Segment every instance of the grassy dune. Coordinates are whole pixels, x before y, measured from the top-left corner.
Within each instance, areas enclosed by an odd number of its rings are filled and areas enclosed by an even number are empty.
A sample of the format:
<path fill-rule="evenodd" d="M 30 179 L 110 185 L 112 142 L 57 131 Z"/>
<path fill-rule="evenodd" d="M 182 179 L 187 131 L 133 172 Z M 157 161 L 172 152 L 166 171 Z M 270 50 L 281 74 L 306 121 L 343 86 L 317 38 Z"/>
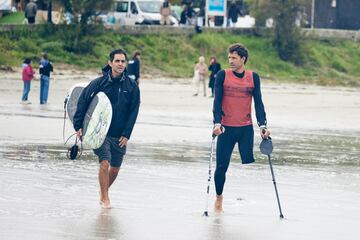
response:
<path fill-rule="evenodd" d="M 106 62 L 109 51 L 119 47 L 126 49 L 130 53 L 139 49 L 142 53 L 142 65 L 147 73 L 154 73 L 174 77 L 191 77 L 193 66 L 200 55 L 204 55 L 207 59 L 212 55 L 216 56 L 223 67 L 227 67 L 227 55 L 226 50 L 229 44 L 236 42 L 240 42 L 246 45 L 250 52 L 248 67 L 258 72 L 261 76 L 274 81 L 283 81 L 324 85 L 360 86 L 360 44 L 352 41 L 323 41 L 307 40 L 305 47 L 307 55 L 305 65 L 300 67 L 288 62 L 280 60 L 269 38 L 239 35 L 227 33 L 207 33 L 190 36 L 148 35 L 137 36 L 125 35 L 113 32 L 105 32 L 83 39 L 80 45 L 84 49 L 81 54 L 67 51 L 72 41 L 70 37 L 64 37 L 65 32 L 60 29 L 50 33 L 41 28 L 35 31 L 21 30 L 11 33 L 0 32 L 0 65 L 11 66 L 20 66 L 24 57 L 31 57 L 37 62 L 42 51 L 48 52 L 51 60 L 55 63 L 63 63 L 73 65 L 82 68 L 98 68 Z"/>

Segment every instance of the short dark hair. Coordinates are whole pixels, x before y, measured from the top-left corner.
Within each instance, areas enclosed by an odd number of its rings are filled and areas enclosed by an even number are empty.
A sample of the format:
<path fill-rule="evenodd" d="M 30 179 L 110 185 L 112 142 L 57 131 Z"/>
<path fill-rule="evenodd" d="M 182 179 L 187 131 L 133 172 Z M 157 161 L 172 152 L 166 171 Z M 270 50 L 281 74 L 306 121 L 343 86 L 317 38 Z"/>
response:
<path fill-rule="evenodd" d="M 27 64 L 31 64 L 31 59 L 29 58 L 25 58 L 23 63 Z"/>
<path fill-rule="evenodd" d="M 141 55 L 140 51 L 135 51 L 133 54 L 133 58 L 138 57 L 136 56 L 141 56 Z"/>
<path fill-rule="evenodd" d="M 115 49 L 117 50 L 113 50 L 109 55 L 109 60 L 112 62 L 114 58 L 115 55 L 118 54 L 122 54 L 124 55 L 126 60 L 127 60 L 127 53 L 122 49 Z"/>
<path fill-rule="evenodd" d="M 236 52 L 241 58 L 245 57 L 246 58 L 244 62 L 246 65 L 247 59 L 248 61 L 248 56 L 249 56 L 247 48 L 243 45 L 239 43 L 235 43 L 235 44 L 230 45 L 228 49 L 229 54 L 230 53 L 232 53 Z"/>
<path fill-rule="evenodd" d="M 42 52 L 42 57 L 47 60 L 48 60 L 48 55 L 45 51 L 43 54 Z"/>

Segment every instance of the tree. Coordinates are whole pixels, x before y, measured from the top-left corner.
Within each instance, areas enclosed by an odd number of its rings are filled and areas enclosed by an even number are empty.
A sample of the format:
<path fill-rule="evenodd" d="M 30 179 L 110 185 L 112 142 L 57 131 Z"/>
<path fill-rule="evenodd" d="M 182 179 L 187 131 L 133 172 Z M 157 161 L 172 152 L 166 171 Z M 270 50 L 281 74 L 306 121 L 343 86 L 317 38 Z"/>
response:
<path fill-rule="evenodd" d="M 76 24 L 80 23 L 81 29 L 86 31 L 87 27 L 86 27 L 100 12 L 109 10 L 111 7 L 114 1 L 112 0 L 104 0 L 100 1 L 94 0 L 58 0 L 65 6 L 65 10 L 69 12 L 73 15 L 72 23 Z"/>
<path fill-rule="evenodd" d="M 104 0 L 100 1 L 92 0 L 58 0 L 64 7 L 66 12 L 71 13 L 73 17 L 70 24 L 67 29 L 62 36 L 65 42 L 65 49 L 68 51 L 84 53 L 85 52 L 92 52 L 92 48 L 94 44 L 89 36 L 92 34 L 96 34 L 96 25 L 93 25 L 96 23 L 95 19 L 102 11 L 106 11 L 110 9 L 114 1 L 112 0 Z"/>
<path fill-rule="evenodd" d="M 298 18 L 300 10 L 299 0 L 272 0 L 276 15 L 274 17 L 275 25 L 274 30 L 274 34 L 273 45 L 277 50 L 280 58 L 285 61 L 290 61 L 298 65 L 302 65 L 304 61 L 304 55 L 302 49 L 302 40 L 299 26 L 296 25 L 297 18 Z"/>
<path fill-rule="evenodd" d="M 308 4 L 309 0 L 250 0 L 251 7 L 256 18 L 256 22 L 260 21 L 256 26 L 265 25 L 265 20 L 271 18 L 274 20 L 273 35 L 273 44 L 282 60 L 286 61 L 290 61 L 298 65 L 303 65 L 305 55 L 304 53 L 305 49 L 303 45 L 303 40 L 301 34 L 300 27 L 296 23 L 302 21 L 301 14 L 303 11 L 303 6 Z"/>

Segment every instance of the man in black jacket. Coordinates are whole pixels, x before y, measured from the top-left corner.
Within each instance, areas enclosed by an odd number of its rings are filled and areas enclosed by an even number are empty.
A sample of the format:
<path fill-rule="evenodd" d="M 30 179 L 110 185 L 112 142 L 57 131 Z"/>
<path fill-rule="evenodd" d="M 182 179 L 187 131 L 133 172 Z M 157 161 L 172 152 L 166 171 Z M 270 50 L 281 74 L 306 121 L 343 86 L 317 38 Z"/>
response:
<path fill-rule="evenodd" d="M 140 51 L 135 51 L 131 60 L 129 60 L 127 69 L 128 71 L 128 75 L 131 79 L 135 80 L 136 83 L 139 84 L 140 72 L 140 58 L 141 54 Z"/>
<path fill-rule="evenodd" d="M 50 76 L 52 71 L 53 73 L 53 67 L 50 61 L 49 61 L 47 53 L 43 53 L 42 56 L 42 58 L 39 64 L 40 82 L 40 104 L 47 104 L 49 89 L 50 81 Z"/>
<path fill-rule="evenodd" d="M 109 99 L 112 105 L 113 112 L 111 124 L 105 140 L 102 146 L 98 149 L 94 149 L 94 153 L 99 157 L 100 167 L 99 171 L 100 197 L 100 203 L 103 208 L 111 208 L 108 191 L 111 185 L 115 180 L 117 176 L 125 154 L 127 142 L 131 135 L 139 111 L 140 101 L 140 91 L 135 81 L 129 78 L 126 70 L 127 56 L 125 52 L 121 48 L 110 52 L 108 64 L 103 70 L 103 76 L 92 81 L 83 91 L 79 99 L 73 123 L 78 136 L 81 137 L 84 117 L 91 100 L 97 93 L 101 91 L 105 93 Z"/>

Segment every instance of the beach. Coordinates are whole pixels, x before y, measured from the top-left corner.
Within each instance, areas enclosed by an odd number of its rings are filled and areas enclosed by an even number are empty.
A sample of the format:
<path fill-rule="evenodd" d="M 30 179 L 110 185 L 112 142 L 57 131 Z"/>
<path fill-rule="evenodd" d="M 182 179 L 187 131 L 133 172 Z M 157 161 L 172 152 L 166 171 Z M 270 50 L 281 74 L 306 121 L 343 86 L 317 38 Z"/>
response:
<path fill-rule="evenodd" d="M 140 113 L 128 146 L 128 151 L 118 177 L 110 191 L 112 208 L 107 210 L 101 209 L 99 202 L 97 173 L 99 164 L 91 150 L 86 149 L 80 159 L 73 161 L 66 158 L 66 150 L 72 143 L 64 146 L 63 136 L 64 116 L 64 99 L 70 87 L 78 82 L 89 81 L 97 76 L 98 72 L 62 69 L 55 72 L 50 82 L 49 103 L 43 106 L 39 104 L 39 80 L 33 81 L 29 99 L 33 104 L 21 105 L 22 82 L 20 72 L 1 72 L 0 89 L 0 121 L 1 127 L 0 146 L 0 213 L 0 239 L 220 239 L 356 239 L 360 232 L 357 226 L 360 219 L 360 129 L 357 122 L 360 117 L 360 90 L 356 88 L 326 87 L 272 82 L 268 79 L 262 83 L 262 93 L 274 147 L 271 155 L 281 202 L 285 219 L 280 220 L 267 157 L 261 154 L 258 147 L 261 140 L 254 116 L 255 141 L 254 150 L 256 160 L 254 164 L 242 165 L 238 152 L 234 151 L 227 177 L 224 193 L 224 214 L 214 214 L 213 209 L 215 193 L 213 181 L 210 190 L 209 217 L 202 217 L 205 208 L 212 125 L 212 98 L 200 96 L 195 97 L 191 79 L 170 79 L 148 76 L 140 82 L 141 100 Z M 64 133 L 65 138 L 75 132 L 67 118 Z"/>

